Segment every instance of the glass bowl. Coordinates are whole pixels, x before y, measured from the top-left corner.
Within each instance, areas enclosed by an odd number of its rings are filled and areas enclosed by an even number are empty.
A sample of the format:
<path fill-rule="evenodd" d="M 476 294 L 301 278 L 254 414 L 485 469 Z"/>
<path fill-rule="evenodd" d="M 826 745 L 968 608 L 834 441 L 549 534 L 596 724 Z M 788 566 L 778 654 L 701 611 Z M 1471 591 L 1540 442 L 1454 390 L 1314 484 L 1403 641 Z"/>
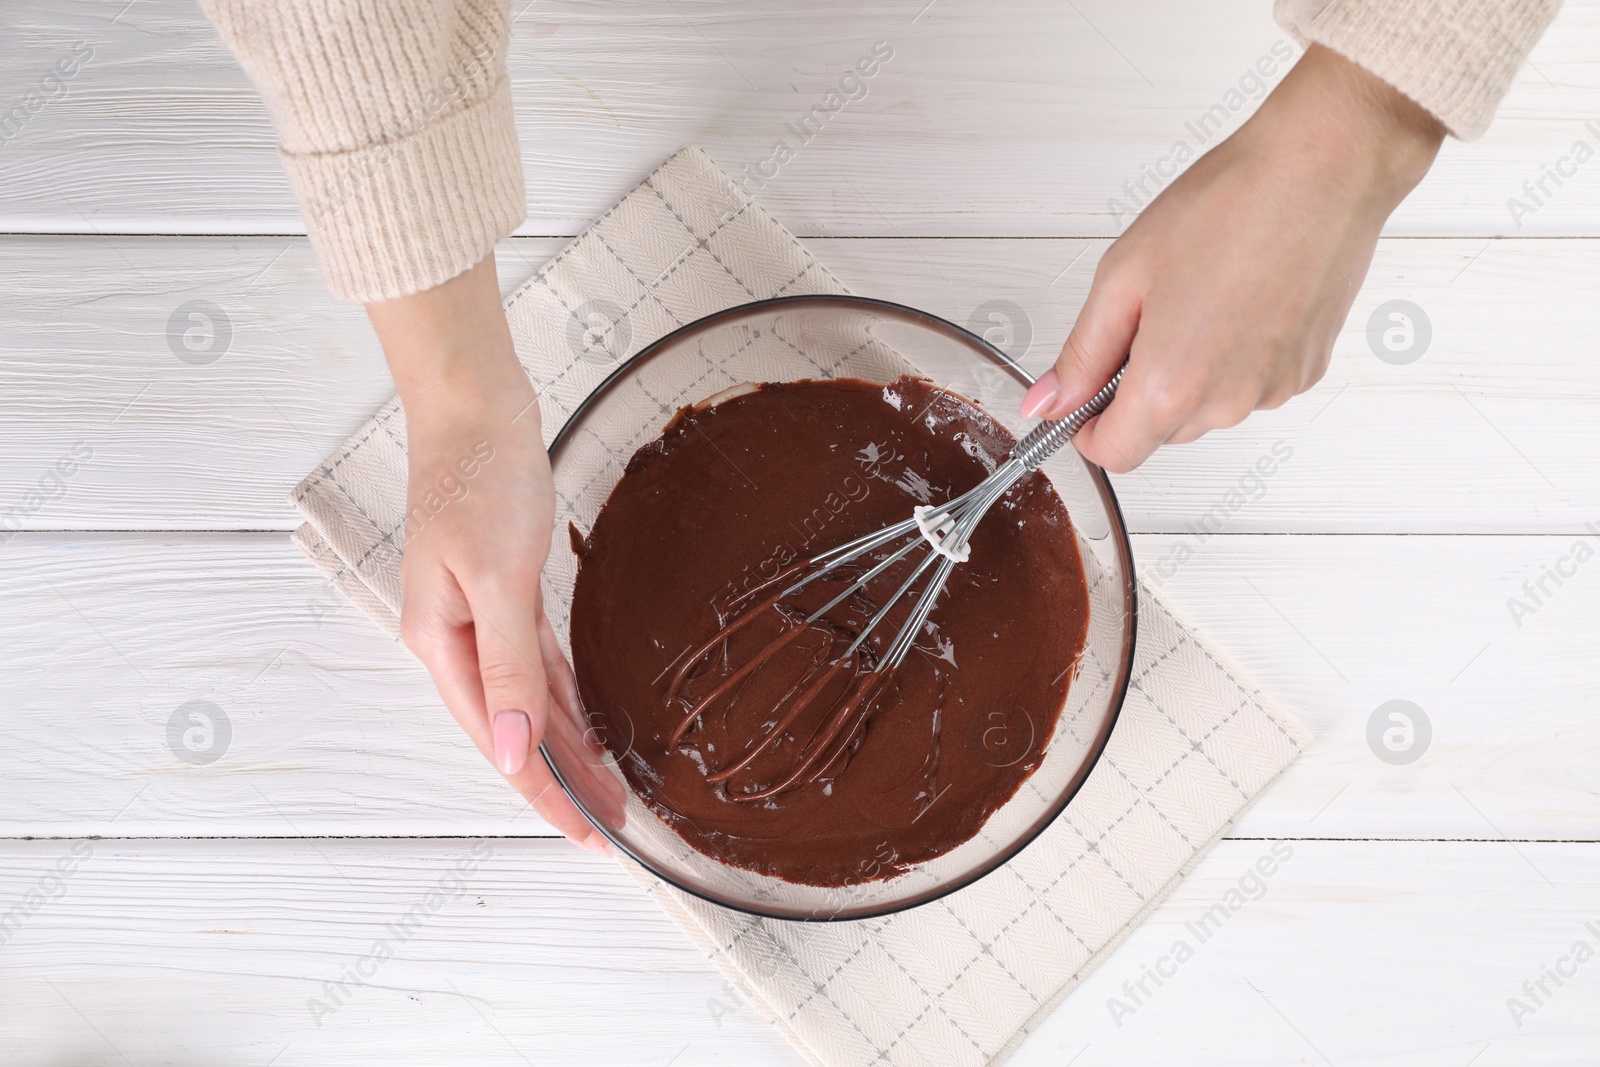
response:
<path fill-rule="evenodd" d="M 542 750 L 562 788 L 615 846 L 671 885 L 709 901 L 756 915 L 793 920 L 843 920 L 880 916 L 926 903 L 980 879 L 1017 854 L 1064 810 L 1085 781 L 1105 747 L 1127 690 L 1135 642 L 1136 596 L 1131 549 L 1118 504 L 1105 473 L 1067 446 L 1041 467 L 1068 508 L 1084 567 L 1090 605 L 1086 648 L 1039 767 L 971 840 L 942 855 L 887 878 L 868 865 L 859 883 L 838 888 L 800 885 L 722 863 L 690 847 L 631 791 L 609 750 L 631 745 L 629 737 L 596 737 L 603 721 L 585 715 L 573 690 L 553 704 Z M 578 562 L 565 533 L 569 521 L 587 533 L 635 450 L 658 437 L 676 411 L 743 383 L 845 377 L 884 382 L 910 371 L 975 402 L 1020 438 L 1027 428 L 1016 412 L 1032 378 L 989 342 L 939 317 L 897 304 L 852 296 L 817 295 L 767 299 L 712 314 L 662 337 L 616 368 L 573 413 L 550 445 L 557 504 L 555 541 L 545 573 L 545 607 L 564 653 L 571 657 L 567 626 Z M 1021 721 L 997 724 L 992 740 L 998 757 L 1030 747 L 1015 738 L 1035 728 L 1024 714 Z"/>

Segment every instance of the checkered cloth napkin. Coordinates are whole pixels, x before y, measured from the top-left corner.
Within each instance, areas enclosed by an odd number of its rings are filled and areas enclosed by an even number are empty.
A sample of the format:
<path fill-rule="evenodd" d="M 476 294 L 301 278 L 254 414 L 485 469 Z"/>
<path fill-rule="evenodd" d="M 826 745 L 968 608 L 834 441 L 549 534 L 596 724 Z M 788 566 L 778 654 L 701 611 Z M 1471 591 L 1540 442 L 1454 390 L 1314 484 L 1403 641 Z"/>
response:
<path fill-rule="evenodd" d="M 673 888 L 623 856 L 619 862 L 791 1043 L 818 1067 L 996 1065 L 1159 902 L 1310 740 L 1308 733 L 1170 611 L 1152 590 L 1141 586 L 1137 659 L 1125 707 L 1102 759 L 1067 811 L 1012 861 L 975 884 L 929 904 L 882 919 L 816 924 L 761 919 L 713 905 Z M 551 436 L 621 358 L 685 322 L 728 306 L 784 294 L 846 291 L 783 227 L 753 204 L 700 150 L 688 147 L 672 157 L 515 292 L 506 304 L 520 358 L 539 388 L 545 432 Z M 380 626 L 397 635 L 406 473 L 404 416 L 393 399 L 293 491 L 292 500 L 306 520 L 294 539 L 325 574 Z M 718 388 L 701 383 L 669 401 L 687 404 Z M 584 333 L 596 317 L 611 333 L 597 339 Z"/>

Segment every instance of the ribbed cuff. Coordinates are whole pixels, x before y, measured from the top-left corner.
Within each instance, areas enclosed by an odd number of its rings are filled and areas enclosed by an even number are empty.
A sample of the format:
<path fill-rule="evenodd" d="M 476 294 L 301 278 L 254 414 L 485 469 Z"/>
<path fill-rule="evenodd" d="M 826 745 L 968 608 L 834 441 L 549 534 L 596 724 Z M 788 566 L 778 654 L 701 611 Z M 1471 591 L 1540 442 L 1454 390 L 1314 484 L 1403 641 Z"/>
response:
<path fill-rule="evenodd" d="M 1558 11 L 1561 0 L 1275 0 L 1274 18 L 1302 44 L 1319 43 L 1345 56 L 1395 87 L 1438 118 L 1453 135 L 1463 140 L 1474 140 L 1486 131 L 1499 103 L 1528 52 Z"/>
<path fill-rule="evenodd" d="M 487 256 L 498 240 L 511 232 L 526 217 L 525 192 L 508 80 L 502 74 L 498 88 L 473 106 L 423 125 L 403 139 L 346 153 L 310 155 L 280 154 L 297 197 L 328 289 L 341 300 L 364 302 L 390 299 L 425 290 L 457 276 Z"/>

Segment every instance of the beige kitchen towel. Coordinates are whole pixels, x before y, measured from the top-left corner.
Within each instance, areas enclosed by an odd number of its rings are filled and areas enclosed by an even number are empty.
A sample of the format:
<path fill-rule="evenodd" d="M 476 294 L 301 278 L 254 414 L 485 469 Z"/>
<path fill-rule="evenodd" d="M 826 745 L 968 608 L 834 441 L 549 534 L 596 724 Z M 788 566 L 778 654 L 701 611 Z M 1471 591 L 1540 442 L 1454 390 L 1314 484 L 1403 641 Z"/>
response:
<path fill-rule="evenodd" d="M 1006 866 L 944 899 L 883 919 L 816 924 L 762 919 L 707 903 L 660 881 L 630 859 L 618 859 L 765 1017 L 811 1062 L 822 1067 L 974 1067 L 998 1063 L 1161 900 L 1306 744 L 1310 736 L 1164 605 L 1153 590 L 1141 586 L 1137 657 L 1125 707 L 1103 757 L 1067 811 Z M 520 357 L 539 388 L 546 435 L 551 435 L 621 360 L 677 326 L 722 308 L 764 297 L 845 290 L 781 225 L 758 208 L 697 148 L 675 154 L 516 291 L 506 303 Z M 406 472 L 404 414 L 392 400 L 294 490 L 293 501 L 307 520 L 294 538 L 324 573 L 382 628 L 397 634 Z M 709 364 L 704 378 L 676 383 L 676 395 L 650 398 L 670 407 L 696 401 L 726 385 Z M 605 442 L 623 463 L 640 442 Z"/>

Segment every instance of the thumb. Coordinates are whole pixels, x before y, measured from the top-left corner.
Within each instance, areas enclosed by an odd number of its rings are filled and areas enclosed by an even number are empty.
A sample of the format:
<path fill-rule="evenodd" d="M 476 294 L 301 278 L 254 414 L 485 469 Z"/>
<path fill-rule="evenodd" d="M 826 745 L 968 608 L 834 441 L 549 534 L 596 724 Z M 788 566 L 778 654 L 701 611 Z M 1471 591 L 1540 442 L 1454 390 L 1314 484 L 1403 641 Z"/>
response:
<path fill-rule="evenodd" d="M 1138 328 L 1142 307 L 1142 295 L 1125 272 L 1119 272 L 1102 262 L 1083 308 L 1071 330 L 1055 365 L 1037 380 L 1022 400 L 1022 417 L 1062 418 L 1090 399 L 1110 380 L 1127 356 Z"/>
<path fill-rule="evenodd" d="M 495 765 L 530 801 L 542 817 L 566 837 L 595 852 L 610 853 L 605 840 L 560 788 L 544 759 L 534 750 L 545 735 L 549 710 L 550 684 L 543 662 L 539 631 L 542 603 L 536 576 L 530 586 L 509 586 L 491 582 L 470 592 L 479 671 L 490 727 Z"/>
<path fill-rule="evenodd" d="M 546 734 L 550 710 L 550 681 L 539 644 L 539 621 L 543 613 L 537 576 L 530 587 L 491 585 L 472 598 L 472 627 L 478 647 L 478 676 L 483 680 L 483 706 L 488 714 L 495 765 L 553 828 L 584 848 L 610 855 L 610 845 L 559 787 L 537 747 Z"/>
<path fill-rule="evenodd" d="M 543 667 L 538 628 L 538 593 L 513 595 L 492 580 L 483 588 L 467 591 L 472 610 L 479 671 L 492 739 L 494 764 L 507 777 L 515 776 L 522 770 L 544 732 L 548 710 L 548 681 Z"/>

